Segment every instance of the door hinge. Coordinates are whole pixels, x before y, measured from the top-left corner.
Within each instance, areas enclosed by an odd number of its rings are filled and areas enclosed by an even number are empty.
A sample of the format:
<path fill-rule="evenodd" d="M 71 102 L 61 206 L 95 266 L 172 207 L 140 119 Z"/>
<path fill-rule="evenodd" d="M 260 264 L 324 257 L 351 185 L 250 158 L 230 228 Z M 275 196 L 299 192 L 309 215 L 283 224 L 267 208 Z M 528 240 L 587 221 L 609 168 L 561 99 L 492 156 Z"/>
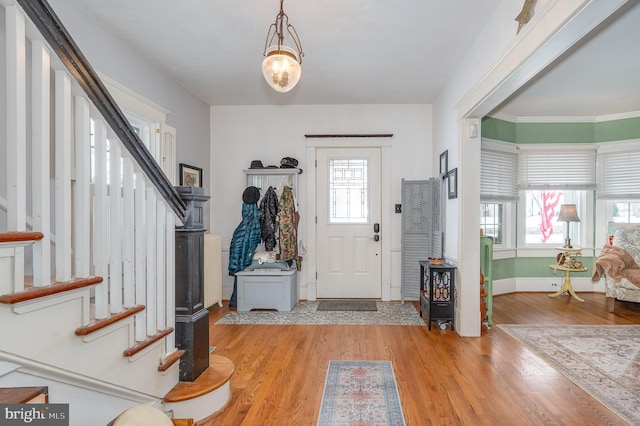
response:
<path fill-rule="evenodd" d="M 315 216 L 315 223 L 317 224 L 318 223 L 317 218 L 317 216 Z"/>
<path fill-rule="evenodd" d="M 317 169 L 317 158 L 315 161 L 315 166 Z"/>
<path fill-rule="evenodd" d="M 318 277 L 318 273 L 316 272 L 315 275 L 317 277 L 315 277 L 317 281 Z"/>

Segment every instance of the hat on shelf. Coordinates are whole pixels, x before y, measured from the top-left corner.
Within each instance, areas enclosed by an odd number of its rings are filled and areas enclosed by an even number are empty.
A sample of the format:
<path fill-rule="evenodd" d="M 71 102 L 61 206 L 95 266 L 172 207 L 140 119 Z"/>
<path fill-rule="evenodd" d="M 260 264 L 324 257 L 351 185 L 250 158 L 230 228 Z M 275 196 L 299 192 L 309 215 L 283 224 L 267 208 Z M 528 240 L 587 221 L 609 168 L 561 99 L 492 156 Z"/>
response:
<path fill-rule="evenodd" d="M 254 160 L 252 161 L 251 162 L 250 169 L 263 169 L 264 167 L 261 161 L 259 160 Z"/>
<path fill-rule="evenodd" d="M 297 168 L 298 164 L 298 162 L 295 158 L 289 157 L 285 157 L 281 159 L 281 164 L 280 168 Z"/>
<path fill-rule="evenodd" d="M 253 204 L 257 203 L 260 198 L 260 192 L 258 188 L 254 186 L 248 186 L 244 191 L 242 195 L 242 199 L 245 204 Z"/>

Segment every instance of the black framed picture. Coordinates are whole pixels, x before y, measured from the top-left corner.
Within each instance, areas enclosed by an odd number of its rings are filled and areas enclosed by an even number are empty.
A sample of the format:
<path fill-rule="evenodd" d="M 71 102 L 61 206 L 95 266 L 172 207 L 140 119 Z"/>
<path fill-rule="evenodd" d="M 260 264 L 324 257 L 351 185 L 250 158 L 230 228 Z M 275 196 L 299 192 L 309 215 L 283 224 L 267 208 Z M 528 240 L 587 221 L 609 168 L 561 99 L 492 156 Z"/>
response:
<path fill-rule="evenodd" d="M 446 150 L 440 154 L 439 173 L 439 175 L 443 177 L 443 178 L 447 176 L 448 170 L 448 150 Z"/>
<path fill-rule="evenodd" d="M 447 173 L 448 181 L 448 199 L 453 199 L 457 198 L 457 168 L 454 168 Z"/>
<path fill-rule="evenodd" d="M 202 169 L 197 167 L 182 163 L 179 163 L 179 182 L 180 186 L 195 187 L 202 187 L 203 182 Z"/>

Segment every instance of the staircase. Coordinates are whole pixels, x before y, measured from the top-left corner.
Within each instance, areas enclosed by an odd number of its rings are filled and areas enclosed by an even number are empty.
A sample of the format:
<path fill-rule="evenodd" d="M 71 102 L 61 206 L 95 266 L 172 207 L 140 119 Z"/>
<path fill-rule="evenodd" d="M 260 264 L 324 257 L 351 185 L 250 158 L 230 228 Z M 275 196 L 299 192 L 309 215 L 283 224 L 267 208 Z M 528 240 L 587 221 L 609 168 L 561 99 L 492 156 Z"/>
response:
<path fill-rule="evenodd" d="M 46 1 L 0 0 L 5 15 L 4 30 L 6 45 L 6 82 L 0 90 L 0 99 L 6 99 L 6 140 L 0 140 L 0 152 L 7 152 L 0 160 L 0 169 L 8 172 L 0 178 L 0 369 L 0 388 L 47 386 L 49 403 L 69 403 L 71 424 L 107 424 L 129 408 L 140 405 L 153 406 L 165 411 L 184 412 L 180 417 L 202 420 L 224 406 L 230 397 L 229 382 L 234 366 L 227 360 L 216 359 L 202 376 L 215 376 L 216 385 L 200 385 L 194 395 L 179 382 L 179 367 L 184 351 L 175 346 L 175 226 L 187 221 L 191 209 L 171 184 L 160 166 L 161 150 L 137 134 Z M 202 408 L 196 400 L 217 395 Z"/>

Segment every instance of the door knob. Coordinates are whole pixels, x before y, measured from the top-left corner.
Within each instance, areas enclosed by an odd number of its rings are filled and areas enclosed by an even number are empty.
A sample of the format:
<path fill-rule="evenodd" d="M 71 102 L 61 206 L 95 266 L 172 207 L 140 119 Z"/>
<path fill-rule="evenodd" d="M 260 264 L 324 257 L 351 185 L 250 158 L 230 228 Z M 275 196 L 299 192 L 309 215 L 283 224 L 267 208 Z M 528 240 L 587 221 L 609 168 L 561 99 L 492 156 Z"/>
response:
<path fill-rule="evenodd" d="M 373 237 L 374 241 L 376 241 L 376 242 L 380 240 L 380 236 L 377 234 L 376 233 Z"/>

